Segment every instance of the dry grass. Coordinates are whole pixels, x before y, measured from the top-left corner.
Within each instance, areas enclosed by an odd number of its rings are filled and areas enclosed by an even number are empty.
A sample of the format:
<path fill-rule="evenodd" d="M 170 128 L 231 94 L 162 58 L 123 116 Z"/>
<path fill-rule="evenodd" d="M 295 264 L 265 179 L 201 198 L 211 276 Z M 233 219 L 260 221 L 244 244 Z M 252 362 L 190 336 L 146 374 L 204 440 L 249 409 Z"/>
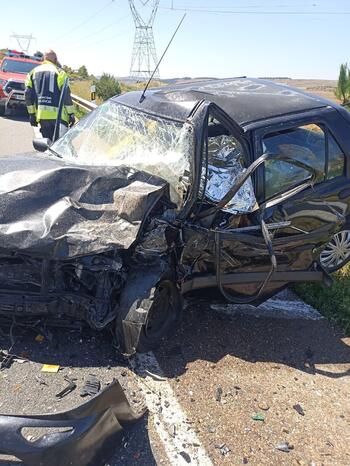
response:
<path fill-rule="evenodd" d="M 90 100 L 90 89 L 92 84 L 92 80 L 71 80 L 70 85 L 72 93 L 77 95 L 83 99 Z M 132 91 L 141 90 L 145 87 L 145 83 L 126 84 L 121 82 L 120 84 L 121 86 L 122 94 Z M 165 84 L 158 81 L 152 81 L 149 87 L 159 87 Z M 98 104 L 102 103 L 101 99 L 97 98 L 97 102 Z"/>
<path fill-rule="evenodd" d="M 340 102 L 335 96 L 335 91 L 337 84 L 337 80 L 328 80 L 306 79 L 284 79 L 275 81 L 294 87 L 298 88 L 312 94 L 315 94 L 324 98 L 340 103 Z"/>

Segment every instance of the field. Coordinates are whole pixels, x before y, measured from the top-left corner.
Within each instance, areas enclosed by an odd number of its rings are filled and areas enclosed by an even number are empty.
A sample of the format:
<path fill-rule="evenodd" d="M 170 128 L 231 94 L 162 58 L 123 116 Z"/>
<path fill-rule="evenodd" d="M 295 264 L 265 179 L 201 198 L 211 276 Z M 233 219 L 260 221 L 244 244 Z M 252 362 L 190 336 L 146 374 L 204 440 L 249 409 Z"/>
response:
<path fill-rule="evenodd" d="M 75 94 L 87 100 L 90 100 L 90 89 L 92 84 L 92 80 L 71 80 L 70 86 L 73 94 Z M 128 84 L 121 82 L 120 81 L 122 93 L 125 93 L 131 91 L 138 90 L 142 90 L 145 85 L 144 83 Z M 154 80 L 149 87 L 157 87 L 163 84 Z M 97 103 L 101 103 L 101 100 L 97 98 Z"/>
<path fill-rule="evenodd" d="M 328 80 L 306 79 L 278 79 L 275 81 L 294 87 L 301 89 L 312 94 L 315 94 L 327 99 L 333 100 L 338 102 L 334 94 L 337 84 L 337 80 Z"/>

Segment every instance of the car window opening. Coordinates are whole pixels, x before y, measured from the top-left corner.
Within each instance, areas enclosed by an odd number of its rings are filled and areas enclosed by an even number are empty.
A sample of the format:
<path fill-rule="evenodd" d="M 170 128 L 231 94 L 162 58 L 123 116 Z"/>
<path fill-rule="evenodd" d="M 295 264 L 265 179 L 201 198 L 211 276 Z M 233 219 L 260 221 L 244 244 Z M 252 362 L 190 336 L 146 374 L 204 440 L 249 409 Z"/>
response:
<path fill-rule="evenodd" d="M 202 170 L 201 191 L 205 190 L 205 199 L 210 203 L 216 203 L 222 200 L 235 183 L 239 175 L 245 172 L 245 154 L 241 144 L 222 124 L 212 117 L 209 117 L 208 134 L 204 150 L 207 151 L 207 157 L 203 157 L 203 160 L 207 161 L 207 168 L 205 163 Z M 233 214 L 239 214 L 252 212 L 256 207 L 256 199 L 252 181 L 250 176 L 237 193 L 222 209 L 223 212 L 227 212 Z"/>

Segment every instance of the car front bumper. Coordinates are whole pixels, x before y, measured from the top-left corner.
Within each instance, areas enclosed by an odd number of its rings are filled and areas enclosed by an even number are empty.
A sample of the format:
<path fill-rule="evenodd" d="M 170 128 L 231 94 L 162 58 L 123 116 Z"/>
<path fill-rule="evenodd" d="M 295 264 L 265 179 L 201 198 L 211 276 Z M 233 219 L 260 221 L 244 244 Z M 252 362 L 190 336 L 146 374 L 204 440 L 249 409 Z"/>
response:
<path fill-rule="evenodd" d="M 129 427 L 143 416 L 144 412 L 138 415 L 133 412 L 119 382 L 115 380 L 99 394 L 84 404 L 70 411 L 48 415 L 21 416 L 9 415 L 0 415 L 0 454 L 11 455 L 21 460 L 28 466 L 66 466 L 70 465 L 89 466 L 103 466 L 107 463 L 122 439 L 122 431 Z M 23 435 L 21 431 L 26 428 L 40 428 L 51 429 L 51 433 L 47 433 L 34 441 L 28 441 Z"/>
<path fill-rule="evenodd" d="M 7 108 L 21 107 L 25 108 L 25 101 L 24 92 L 16 91 L 11 91 L 11 92 L 7 94 L 3 93 L 0 97 L 0 106 L 3 106 Z"/>

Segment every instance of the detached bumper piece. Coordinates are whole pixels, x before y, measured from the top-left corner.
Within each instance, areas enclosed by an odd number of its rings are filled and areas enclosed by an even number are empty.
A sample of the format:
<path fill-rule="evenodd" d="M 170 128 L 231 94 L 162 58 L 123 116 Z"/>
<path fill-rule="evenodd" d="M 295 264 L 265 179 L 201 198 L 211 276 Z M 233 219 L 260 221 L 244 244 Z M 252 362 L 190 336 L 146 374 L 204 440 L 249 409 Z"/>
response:
<path fill-rule="evenodd" d="M 131 408 L 122 388 L 118 381 L 114 381 L 98 395 L 77 408 L 66 412 L 49 415 L 25 416 L 0 415 L 0 454 L 12 455 L 23 461 L 26 466 L 104 466 L 114 453 L 122 438 L 122 430 L 128 428 L 145 414 L 136 415 Z M 28 441 L 22 434 L 23 428 L 39 428 L 56 429 L 55 433 L 48 433 L 34 441 Z"/>

